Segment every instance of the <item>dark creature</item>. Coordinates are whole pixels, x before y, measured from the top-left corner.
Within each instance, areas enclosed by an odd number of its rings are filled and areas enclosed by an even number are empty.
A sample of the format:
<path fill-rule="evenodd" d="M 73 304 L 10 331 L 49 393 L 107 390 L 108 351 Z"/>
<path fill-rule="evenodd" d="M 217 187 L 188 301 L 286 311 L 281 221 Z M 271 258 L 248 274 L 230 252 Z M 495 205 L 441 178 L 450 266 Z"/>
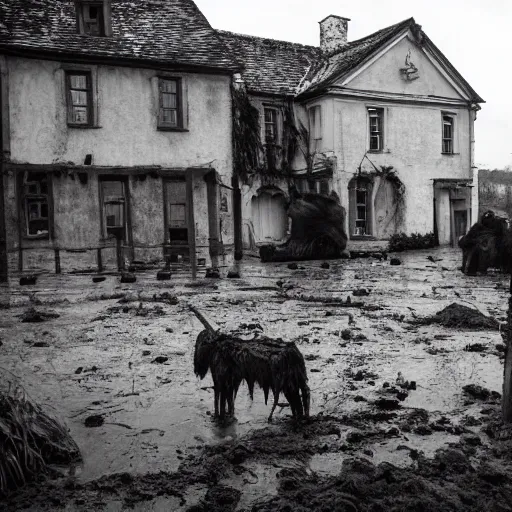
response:
<path fill-rule="evenodd" d="M 511 257 L 512 241 L 511 233 L 506 219 L 497 216 L 490 210 L 485 212 L 480 221 L 473 225 L 467 234 L 460 238 L 458 244 L 463 252 L 462 271 L 468 275 L 476 275 L 478 272 L 485 273 L 488 268 L 497 268 L 505 272 L 510 272 L 512 265 Z"/>
<path fill-rule="evenodd" d="M 268 245 L 260 247 L 260 257 L 263 262 L 320 259 L 331 259 L 341 257 L 347 245 L 347 236 L 344 230 L 345 212 L 337 197 L 334 193 L 329 196 L 310 192 L 302 194 L 292 187 L 287 212 L 292 221 L 290 238 L 282 245 Z"/>
<path fill-rule="evenodd" d="M 248 386 L 251 399 L 253 398 L 254 385 L 258 384 L 264 391 L 266 405 L 269 393 L 272 390 L 274 401 L 268 420 L 270 423 L 282 391 L 288 401 L 294 418 L 309 417 L 310 394 L 304 358 L 293 342 L 287 343 L 280 339 L 275 340 L 267 337 L 260 337 L 250 340 L 244 340 L 236 337 L 206 329 L 199 334 L 196 341 L 194 360 L 194 371 L 202 380 L 210 369 L 214 385 L 214 403 L 215 415 L 222 420 L 226 417 L 226 406 L 228 415 L 234 415 L 234 402 L 241 382 L 245 380 Z"/>

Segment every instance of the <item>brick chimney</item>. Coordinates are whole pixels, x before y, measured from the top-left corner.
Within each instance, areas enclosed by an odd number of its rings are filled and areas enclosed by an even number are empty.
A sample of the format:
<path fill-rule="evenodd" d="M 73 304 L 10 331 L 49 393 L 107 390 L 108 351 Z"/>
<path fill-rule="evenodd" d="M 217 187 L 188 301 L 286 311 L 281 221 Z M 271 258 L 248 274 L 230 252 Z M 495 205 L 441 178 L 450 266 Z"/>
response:
<path fill-rule="evenodd" d="M 333 54 L 340 50 L 347 45 L 347 40 L 348 22 L 350 19 L 334 15 L 330 15 L 319 22 L 320 26 L 320 46 L 323 52 L 327 54 Z"/>

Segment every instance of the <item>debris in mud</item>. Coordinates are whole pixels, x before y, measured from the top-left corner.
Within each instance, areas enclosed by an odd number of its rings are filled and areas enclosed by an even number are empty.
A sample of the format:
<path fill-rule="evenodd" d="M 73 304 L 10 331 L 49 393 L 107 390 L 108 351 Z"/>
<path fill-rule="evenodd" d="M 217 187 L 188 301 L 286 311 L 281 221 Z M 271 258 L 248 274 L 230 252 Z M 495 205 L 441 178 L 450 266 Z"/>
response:
<path fill-rule="evenodd" d="M 157 364 L 162 364 L 168 361 L 169 358 L 165 356 L 158 356 L 151 362 Z"/>
<path fill-rule="evenodd" d="M 83 369 L 83 367 L 79 367 L 75 370 L 75 374 L 79 375 L 80 374 L 82 373 Z"/>
<path fill-rule="evenodd" d="M 495 391 L 491 391 L 488 389 L 479 385 L 474 384 L 471 384 L 463 386 L 463 392 L 478 400 L 496 400 L 501 398 L 501 394 Z"/>
<path fill-rule="evenodd" d="M 85 427 L 89 428 L 93 428 L 101 426 L 104 424 L 104 418 L 102 415 L 98 414 L 96 415 L 92 415 L 85 418 L 84 423 Z"/>
<path fill-rule="evenodd" d="M 37 341 L 32 344 L 32 347 L 41 348 L 45 347 L 49 347 L 49 343 L 45 341 Z"/>
<path fill-rule="evenodd" d="M 401 260 L 398 258 L 394 257 L 390 259 L 390 265 L 396 266 L 401 265 Z"/>
<path fill-rule="evenodd" d="M 434 315 L 420 319 L 416 319 L 409 322 L 418 325 L 422 325 L 439 324 L 445 327 L 454 328 L 483 329 L 488 329 L 499 330 L 499 322 L 494 318 L 483 314 L 477 310 L 458 303 L 453 303 L 448 306 Z"/>
<path fill-rule="evenodd" d="M 162 270 L 158 271 L 156 276 L 158 281 L 166 281 L 171 279 L 171 272 L 167 270 Z"/>
<path fill-rule="evenodd" d="M 353 296 L 358 297 L 363 296 L 367 296 L 370 294 L 370 290 L 364 289 L 366 288 L 362 288 L 360 289 L 356 289 L 352 291 Z"/>
<path fill-rule="evenodd" d="M 243 323 L 239 325 L 239 329 L 242 330 L 258 330 L 263 331 L 263 327 L 258 323 L 252 323 L 246 324 L 248 323 Z"/>
<path fill-rule="evenodd" d="M 474 343 L 472 344 L 468 344 L 464 347 L 464 351 L 469 352 L 477 352 L 481 353 L 486 351 L 488 347 L 486 345 L 479 343 Z"/>
<path fill-rule="evenodd" d="M 0 381 L 0 497 L 5 497 L 28 482 L 37 479 L 50 472 L 50 464 L 67 464 L 80 459 L 80 452 L 78 446 L 70 436 L 66 427 L 27 396 L 26 392 L 10 373 L 2 373 Z"/>
<path fill-rule="evenodd" d="M 123 272 L 121 275 L 120 282 L 123 283 L 132 283 L 136 282 L 136 277 L 133 273 L 127 272 Z"/>
<path fill-rule="evenodd" d="M 324 262 L 321 264 L 321 268 L 324 269 L 330 269 L 330 264 L 328 262 Z"/>
<path fill-rule="evenodd" d="M 97 283 L 102 282 L 106 280 L 106 277 L 104 276 L 93 276 L 92 278 L 92 282 L 95 283 Z"/>
<path fill-rule="evenodd" d="M 19 281 L 19 284 L 22 286 L 31 285 L 35 285 L 37 281 L 37 276 L 35 275 L 29 275 L 25 276 L 22 276 Z"/>
<path fill-rule="evenodd" d="M 297 263 L 290 263 L 287 265 L 288 269 L 293 270 L 297 270 L 298 268 L 298 267 Z"/>
<path fill-rule="evenodd" d="M 221 485 L 216 485 L 209 488 L 204 499 L 197 505 L 195 505 L 187 509 L 187 512 L 234 512 L 240 499 L 242 493 L 238 490 L 233 488 Z"/>
<path fill-rule="evenodd" d="M 220 274 L 220 270 L 217 268 L 207 268 L 206 271 L 205 277 L 207 278 L 216 279 L 220 279 L 221 275 Z"/>
<path fill-rule="evenodd" d="M 58 313 L 49 311 L 36 310 L 35 308 L 30 308 L 19 316 L 21 318 L 21 322 L 33 323 L 37 323 L 46 321 L 52 319 L 59 318 L 60 316 Z"/>
<path fill-rule="evenodd" d="M 384 398 L 379 398 L 373 403 L 379 408 L 385 410 L 395 410 L 400 408 L 401 406 L 399 401 L 394 399 Z"/>
<path fill-rule="evenodd" d="M 227 274 L 227 278 L 232 279 L 239 279 L 240 277 L 240 272 L 237 270 L 229 270 Z"/>
<path fill-rule="evenodd" d="M 149 350 L 143 350 L 142 352 L 142 356 L 149 356 L 151 353 L 151 351 Z"/>

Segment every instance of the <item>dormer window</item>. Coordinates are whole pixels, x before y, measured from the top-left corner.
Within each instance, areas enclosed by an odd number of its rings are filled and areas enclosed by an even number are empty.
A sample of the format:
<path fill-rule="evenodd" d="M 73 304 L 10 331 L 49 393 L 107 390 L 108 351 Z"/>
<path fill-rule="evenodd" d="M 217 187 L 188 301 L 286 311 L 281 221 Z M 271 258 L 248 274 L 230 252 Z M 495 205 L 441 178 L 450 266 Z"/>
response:
<path fill-rule="evenodd" d="M 110 12 L 110 0 L 93 1 L 81 0 L 76 1 L 78 31 L 81 34 L 100 37 L 111 35 Z"/>

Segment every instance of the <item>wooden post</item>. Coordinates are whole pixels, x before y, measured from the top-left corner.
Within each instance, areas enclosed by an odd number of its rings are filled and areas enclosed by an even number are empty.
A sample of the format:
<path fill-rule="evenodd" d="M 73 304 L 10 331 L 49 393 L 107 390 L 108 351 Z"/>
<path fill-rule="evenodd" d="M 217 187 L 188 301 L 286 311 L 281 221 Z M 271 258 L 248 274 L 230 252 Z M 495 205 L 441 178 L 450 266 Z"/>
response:
<path fill-rule="evenodd" d="M 506 423 L 512 423 L 512 352 L 511 348 L 512 344 L 512 276 L 511 274 L 510 293 L 508 304 L 507 323 L 505 327 L 504 340 L 506 348 L 505 351 L 504 377 L 503 386 L 502 407 L 503 421 Z"/>
<path fill-rule="evenodd" d="M 234 257 L 237 262 L 243 258 L 243 244 L 242 221 L 242 204 L 241 191 L 239 185 L 238 178 L 235 176 L 232 177 L 233 199 L 233 212 L 234 234 Z"/>
<path fill-rule="evenodd" d="M 122 251 L 122 241 L 120 236 L 119 236 L 117 237 L 116 238 L 116 255 L 117 261 L 118 271 L 122 271 L 124 268 L 123 256 Z"/>
<path fill-rule="evenodd" d="M 192 276 L 193 279 L 196 279 L 197 269 L 196 242 L 195 239 L 195 225 L 194 212 L 193 189 L 193 185 L 194 173 L 193 169 L 186 169 L 186 198 L 188 218 L 188 242 Z"/>
<path fill-rule="evenodd" d="M 61 251 L 57 248 L 56 248 L 54 249 L 55 259 L 55 273 L 60 275 L 61 271 L 60 252 Z"/>
<path fill-rule="evenodd" d="M 209 249 L 212 266 L 214 268 L 219 268 L 219 251 L 220 247 L 219 232 L 219 213 L 218 188 L 216 171 L 212 170 L 206 175 L 207 191 L 208 216 L 209 226 Z"/>
<path fill-rule="evenodd" d="M 98 272 L 102 272 L 103 270 L 102 255 L 101 248 L 97 248 L 97 260 Z"/>

